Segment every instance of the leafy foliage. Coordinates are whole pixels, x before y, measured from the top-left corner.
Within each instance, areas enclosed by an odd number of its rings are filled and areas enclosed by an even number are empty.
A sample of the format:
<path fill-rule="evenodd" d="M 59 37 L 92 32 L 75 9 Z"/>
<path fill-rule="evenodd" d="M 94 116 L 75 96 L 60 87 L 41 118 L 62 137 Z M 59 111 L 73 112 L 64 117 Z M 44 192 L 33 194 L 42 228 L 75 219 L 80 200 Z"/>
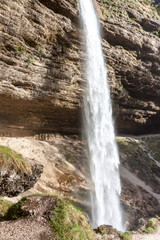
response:
<path fill-rule="evenodd" d="M 126 240 L 131 240 L 132 238 L 132 232 L 130 231 L 128 231 L 126 232 L 121 235 L 121 239 Z"/>
<path fill-rule="evenodd" d="M 158 223 L 158 219 L 156 218 L 151 218 L 147 224 L 144 230 L 143 231 L 143 232 L 148 233 L 152 233 L 157 230 Z"/>

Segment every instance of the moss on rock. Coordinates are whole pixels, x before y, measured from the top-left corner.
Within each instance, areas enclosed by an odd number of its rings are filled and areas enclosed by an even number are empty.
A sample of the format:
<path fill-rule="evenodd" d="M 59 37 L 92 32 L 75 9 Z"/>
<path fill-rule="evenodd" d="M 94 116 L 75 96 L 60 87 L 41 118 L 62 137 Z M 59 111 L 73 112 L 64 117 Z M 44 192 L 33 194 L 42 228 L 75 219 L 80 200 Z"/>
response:
<path fill-rule="evenodd" d="M 151 218 L 148 222 L 144 230 L 143 231 L 143 232 L 148 233 L 152 233 L 156 231 L 158 226 L 158 219 L 156 218 Z"/>
<path fill-rule="evenodd" d="M 22 216 L 23 213 L 22 204 L 25 202 L 26 198 L 22 198 L 20 201 L 15 204 L 12 204 L 8 210 L 6 216 L 7 219 L 13 220 L 17 219 Z"/>
<path fill-rule="evenodd" d="M 32 173 L 30 164 L 25 161 L 22 155 L 18 153 L 10 148 L 9 147 L 0 145 L 0 169 L 5 169 L 10 170 L 14 169 L 25 173 Z"/>
<path fill-rule="evenodd" d="M 132 238 L 132 232 L 130 231 L 128 231 L 124 233 L 120 236 L 122 238 L 120 239 L 127 240 L 131 240 Z"/>
<path fill-rule="evenodd" d="M 7 213 L 9 208 L 13 205 L 13 203 L 9 201 L 2 198 L 0 198 L 0 218 L 1 218 L 5 217 Z"/>
<path fill-rule="evenodd" d="M 88 223 L 84 214 L 80 209 L 75 206 L 70 202 L 59 198 L 57 201 L 56 206 L 52 213 L 53 214 L 53 218 L 50 222 L 55 234 L 56 234 L 56 239 L 59 240 L 80 240 L 78 239 L 85 240 L 92 240 L 96 239 L 93 231 L 91 227 Z"/>
<path fill-rule="evenodd" d="M 40 215 L 41 218 L 48 219 L 48 226 L 50 226 L 52 230 L 56 240 L 96 240 L 96 236 L 93 230 L 88 222 L 86 217 L 84 213 L 80 208 L 76 206 L 71 202 L 60 197 L 61 196 L 46 194 L 37 194 L 33 195 L 27 196 L 23 198 L 18 202 L 10 207 L 7 214 L 6 219 L 13 220 L 20 218 L 30 218 L 28 219 L 39 218 Z"/>

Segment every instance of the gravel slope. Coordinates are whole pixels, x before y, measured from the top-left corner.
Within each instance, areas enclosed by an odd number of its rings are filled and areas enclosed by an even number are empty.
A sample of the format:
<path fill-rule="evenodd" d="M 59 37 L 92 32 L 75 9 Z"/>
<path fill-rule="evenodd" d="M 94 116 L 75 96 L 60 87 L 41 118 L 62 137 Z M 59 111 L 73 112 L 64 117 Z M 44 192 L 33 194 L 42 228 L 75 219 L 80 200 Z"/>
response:
<path fill-rule="evenodd" d="M 3 240 L 44 240 L 42 239 L 49 240 L 54 239 L 52 230 L 47 220 L 40 216 L 37 217 L 20 219 L 13 221 L 8 221 L 0 222 L 0 239 Z"/>

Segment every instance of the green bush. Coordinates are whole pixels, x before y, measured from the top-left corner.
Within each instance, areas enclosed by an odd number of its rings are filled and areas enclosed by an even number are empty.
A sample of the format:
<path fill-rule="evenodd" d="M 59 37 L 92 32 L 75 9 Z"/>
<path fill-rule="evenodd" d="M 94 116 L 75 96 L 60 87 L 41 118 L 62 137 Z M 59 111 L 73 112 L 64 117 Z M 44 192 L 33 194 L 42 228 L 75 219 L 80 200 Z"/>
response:
<path fill-rule="evenodd" d="M 153 233 L 154 232 L 153 228 L 149 227 L 147 229 L 146 227 L 143 231 L 143 232 L 148 233 Z"/>
<path fill-rule="evenodd" d="M 148 233 L 152 233 L 156 231 L 158 226 L 158 219 L 156 218 L 151 218 L 147 224 L 144 230 L 143 231 L 143 232 Z"/>
<path fill-rule="evenodd" d="M 120 239 L 127 240 L 131 240 L 132 238 L 132 232 L 128 231 L 124 233 L 120 236 L 122 238 Z"/>

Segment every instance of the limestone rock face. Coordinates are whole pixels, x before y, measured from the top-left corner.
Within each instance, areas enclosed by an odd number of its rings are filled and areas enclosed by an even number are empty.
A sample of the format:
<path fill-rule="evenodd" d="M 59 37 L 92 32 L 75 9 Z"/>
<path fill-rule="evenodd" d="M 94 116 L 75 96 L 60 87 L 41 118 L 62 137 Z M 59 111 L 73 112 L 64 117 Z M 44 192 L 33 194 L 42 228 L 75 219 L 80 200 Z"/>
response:
<path fill-rule="evenodd" d="M 0 20 L 1 24 L 0 63 L 1 67 L 0 76 L 0 99 L 1 103 L 0 118 L 1 134 L 6 135 L 28 135 L 41 132 L 63 132 L 72 133 L 78 131 L 79 119 L 79 114 L 81 98 L 81 89 L 79 85 L 81 81 L 79 54 L 79 32 L 74 18 L 78 16 L 78 10 L 76 1 L 34 1 L 30 0 L 24 1 L 6 1 L 0 0 L 1 10 L 1 16 Z"/>
<path fill-rule="evenodd" d="M 160 43 L 159 37 L 160 23 L 159 18 L 154 10 L 144 1 L 113 1 L 104 1 L 98 0 L 98 2 L 102 11 L 101 21 L 103 29 L 103 45 L 108 65 L 108 72 L 111 83 L 111 91 L 113 99 L 114 109 L 114 114 L 117 119 L 117 128 L 119 132 L 124 133 L 138 134 L 150 132 L 155 132 L 160 130 L 158 122 L 159 122 L 160 112 L 160 93 L 159 69 L 160 57 L 159 59 Z"/>
<path fill-rule="evenodd" d="M 32 135 L 39 133 L 43 133 L 58 132 L 70 134 L 79 132 L 81 127 L 81 120 L 82 96 L 85 80 L 83 65 L 85 54 L 84 46 L 82 44 L 83 34 L 79 19 L 79 9 L 78 0 L 28 0 L 24 1 L 20 0 L 16 0 L 10 1 L 0 0 L 0 64 L 1 68 L 0 75 L 0 100 L 1 104 L 0 113 L 0 134 L 7 136 Z M 160 131 L 159 118 L 160 120 L 160 71 L 159 67 L 160 59 L 160 42 L 159 38 L 160 22 L 157 13 L 144 1 L 135 1 L 131 0 L 127 1 L 107 1 L 97 0 L 95 3 L 102 26 L 103 44 L 104 53 L 107 61 L 109 79 L 111 87 L 111 93 L 113 101 L 113 112 L 116 119 L 116 125 L 119 133 L 123 133 L 140 134 L 145 132 L 152 133 Z"/>

